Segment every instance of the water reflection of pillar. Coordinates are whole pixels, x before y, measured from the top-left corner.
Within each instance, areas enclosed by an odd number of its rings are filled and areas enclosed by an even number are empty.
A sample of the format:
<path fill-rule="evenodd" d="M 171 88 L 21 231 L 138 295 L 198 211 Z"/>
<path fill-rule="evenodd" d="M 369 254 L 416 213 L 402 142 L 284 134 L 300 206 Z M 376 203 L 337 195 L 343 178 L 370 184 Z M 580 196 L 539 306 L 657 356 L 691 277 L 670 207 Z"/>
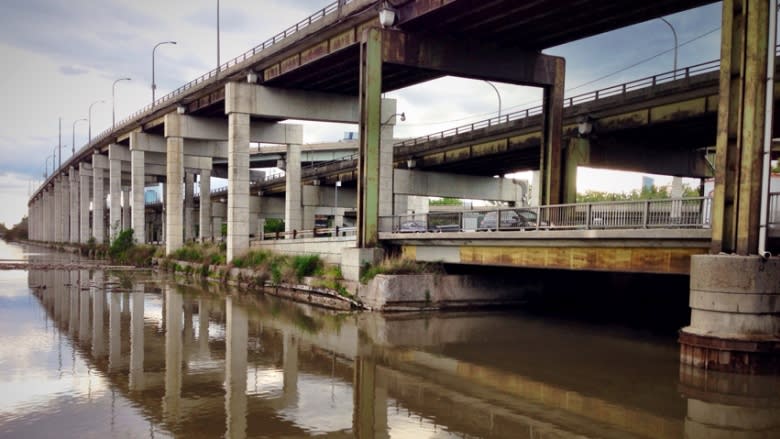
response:
<path fill-rule="evenodd" d="M 297 390 L 298 372 L 298 341 L 293 335 L 288 332 L 284 332 L 283 337 L 283 386 L 284 404 L 288 407 L 293 406 L 297 402 L 298 394 Z"/>
<path fill-rule="evenodd" d="M 719 438 L 762 439 L 772 437 L 780 437 L 780 377 L 755 375 L 736 374 L 708 371 L 690 366 L 680 365 L 680 390 L 687 399 L 687 415 L 685 421 L 685 437 L 690 439 Z"/>
<path fill-rule="evenodd" d="M 189 361 L 192 349 L 192 345 L 194 344 L 194 328 L 193 324 L 194 308 L 194 303 L 192 299 L 186 296 L 183 301 L 184 318 L 183 339 L 183 357 L 185 363 Z"/>
<path fill-rule="evenodd" d="M 51 303 L 53 300 L 53 312 L 52 319 L 56 325 L 58 322 L 62 321 L 63 309 L 63 297 L 66 289 L 64 285 L 65 281 L 64 277 L 66 272 L 62 271 L 57 271 L 55 274 L 55 282 L 50 294 L 45 294 L 48 298 L 47 302 Z M 48 288 L 43 292 L 49 292 Z"/>
<path fill-rule="evenodd" d="M 247 377 L 248 322 L 246 311 L 238 306 L 230 297 L 226 297 L 226 362 L 225 368 L 226 376 L 225 380 L 226 384 L 225 404 L 226 418 L 226 438 L 246 438 L 247 395 L 246 397 Z"/>
<path fill-rule="evenodd" d="M 121 297 L 119 293 L 110 293 L 109 318 L 109 370 L 114 372 L 120 370 L 121 354 Z"/>
<path fill-rule="evenodd" d="M 89 271 L 85 270 L 80 270 L 80 275 L 79 324 L 79 341 L 84 345 L 89 344 L 91 336 L 90 321 L 90 308 Z"/>
<path fill-rule="evenodd" d="M 359 355 L 356 359 L 354 365 L 354 378 L 353 389 L 354 399 L 353 430 L 356 438 L 389 438 L 387 419 L 387 386 L 383 379 L 378 374 L 375 360 L 367 355 Z"/>
<path fill-rule="evenodd" d="M 129 384 L 130 390 L 143 390 L 145 385 L 144 378 L 144 290 L 145 285 L 141 283 L 134 284 L 131 302 L 131 319 L 130 328 L 131 338 Z"/>
<path fill-rule="evenodd" d="M 105 346 L 103 330 L 104 330 L 104 315 L 105 293 L 103 285 L 103 271 L 96 271 L 93 275 L 93 282 L 90 288 L 93 300 L 93 324 L 92 339 L 93 341 L 92 350 L 93 355 L 96 359 L 105 355 Z"/>
<path fill-rule="evenodd" d="M 199 354 L 202 358 L 207 358 L 210 356 L 209 341 L 209 300 L 202 298 L 199 299 L 198 314 L 199 327 L 198 330 Z"/>
<path fill-rule="evenodd" d="M 68 331 L 72 340 L 76 336 L 79 316 L 79 297 L 80 293 L 79 278 L 79 272 L 74 270 L 70 272 L 69 305 L 69 312 Z"/>
<path fill-rule="evenodd" d="M 163 410 L 166 417 L 170 422 L 178 419 L 180 406 L 180 398 L 182 382 L 182 302 L 180 294 L 175 291 L 174 287 L 166 284 L 165 291 L 165 299 L 166 307 L 164 316 L 165 336 L 165 393 L 163 401 Z"/>

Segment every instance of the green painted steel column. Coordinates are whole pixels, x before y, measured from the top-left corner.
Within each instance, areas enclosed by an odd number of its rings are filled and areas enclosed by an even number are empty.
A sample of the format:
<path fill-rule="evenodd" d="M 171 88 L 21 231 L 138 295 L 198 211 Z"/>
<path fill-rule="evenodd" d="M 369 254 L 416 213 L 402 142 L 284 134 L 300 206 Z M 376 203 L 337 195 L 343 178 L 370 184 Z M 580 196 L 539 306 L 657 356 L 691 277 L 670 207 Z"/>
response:
<path fill-rule="evenodd" d="M 371 28 L 364 31 L 361 42 L 360 71 L 360 152 L 358 172 L 358 223 L 357 248 L 368 248 L 377 246 L 378 242 L 379 182 L 381 96 L 382 78 L 382 34 L 380 29 Z"/>
<path fill-rule="evenodd" d="M 576 203 L 577 189 L 577 174 L 578 166 L 589 164 L 590 148 L 590 140 L 585 137 L 572 137 L 569 140 L 565 161 L 565 171 L 563 185 L 563 203 Z"/>
<path fill-rule="evenodd" d="M 765 97 L 768 32 L 768 2 L 756 0 L 724 0 L 723 5 L 722 43 L 715 171 L 715 183 L 712 214 L 712 253 L 726 252 L 742 255 L 757 254 L 758 244 L 761 186 L 762 149 L 764 138 Z"/>
<path fill-rule="evenodd" d="M 543 141 L 540 168 L 542 175 L 542 192 L 540 198 L 545 205 L 560 203 L 562 198 L 562 161 L 561 146 L 564 92 L 565 72 L 565 62 L 563 58 L 556 58 L 555 63 L 554 85 L 544 87 L 544 105 L 543 112 L 544 122 Z"/>

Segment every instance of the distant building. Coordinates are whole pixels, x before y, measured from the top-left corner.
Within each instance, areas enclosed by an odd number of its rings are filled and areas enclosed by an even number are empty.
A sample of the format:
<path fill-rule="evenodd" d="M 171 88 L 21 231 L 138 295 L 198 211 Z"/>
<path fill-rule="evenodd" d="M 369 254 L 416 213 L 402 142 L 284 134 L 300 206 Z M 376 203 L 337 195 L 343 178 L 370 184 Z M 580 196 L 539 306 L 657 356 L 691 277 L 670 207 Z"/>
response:
<path fill-rule="evenodd" d="M 642 178 L 642 189 L 651 189 L 654 185 L 654 180 L 652 177 L 644 176 Z"/>
<path fill-rule="evenodd" d="M 160 197 L 156 189 L 150 188 L 145 189 L 144 198 L 145 203 L 156 203 L 160 201 Z"/>

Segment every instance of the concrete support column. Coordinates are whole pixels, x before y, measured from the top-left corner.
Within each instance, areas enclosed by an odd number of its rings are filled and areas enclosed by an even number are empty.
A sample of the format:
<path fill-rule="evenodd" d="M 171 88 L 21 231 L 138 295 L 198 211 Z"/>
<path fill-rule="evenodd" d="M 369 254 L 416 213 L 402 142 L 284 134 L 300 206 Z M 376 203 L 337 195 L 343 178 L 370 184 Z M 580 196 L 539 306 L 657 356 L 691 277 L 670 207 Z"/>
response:
<path fill-rule="evenodd" d="M 104 169 L 94 164 L 93 167 L 93 235 L 96 243 L 101 244 L 105 242 L 105 232 L 104 213 L 105 209 L 104 174 Z M 93 164 L 97 158 L 98 157 L 93 157 Z"/>
<path fill-rule="evenodd" d="M 144 390 L 144 289 L 145 287 L 143 283 L 138 283 L 134 286 L 131 301 L 131 316 L 130 333 L 131 337 L 129 385 L 131 390 Z"/>
<path fill-rule="evenodd" d="M 184 238 L 185 242 L 192 241 L 194 236 L 194 225 L 193 221 L 194 201 L 194 174 L 190 172 L 185 172 L 184 207 L 184 216 L 183 220 L 184 226 Z"/>
<path fill-rule="evenodd" d="M 109 217 L 109 230 L 110 240 L 113 241 L 121 230 L 121 167 L 122 163 L 120 159 L 114 158 L 112 153 L 111 148 L 120 148 L 120 145 L 109 145 L 109 194 L 110 198 Z"/>
<path fill-rule="evenodd" d="M 246 312 L 235 303 L 231 297 L 227 297 L 226 302 L 227 315 L 226 326 L 225 382 L 226 386 L 225 399 L 226 425 L 226 438 L 241 438 L 246 436 L 247 422 L 247 398 L 246 394 L 247 380 L 248 319 Z"/>
<path fill-rule="evenodd" d="M 90 194 L 92 170 L 90 165 L 85 163 L 80 163 L 79 176 L 80 180 L 79 189 L 80 191 L 79 202 L 79 242 L 84 243 L 88 242 L 90 235 Z"/>
<path fill-rule="evenodd" d="M 126 187 L 122 189 L 122 202 L 125 206 L 122 211 L 122 230 L 132 229 L 132 217 L 131 194 L 131 189 Z"/>
<path fill-rule="evenodd" d="M 291 232 L 294 230 L 302 230 L 304 226 L 302 199 L 301 164 L 301 145 L 291 144 L 287 146 L 286 168 L 285 211 L 285 232 Z M 313 221 L 313 217 L 309 220 Z"/>
<path fill-rule="evenodd" d="M 144 151 L 136 150 L 131 150 L 131 190 L 132 196 L 131 209 L 132 215 L 131 222 L 131 226 L 134 231 L 134 237 L 137 242 L 141 243 L 145 243 L 146 234 L 145 233 L 145 209 L 144 198 L 145 176 L 145 155 Z"/>
<path fill-rule="evenodd" d="M 54 214 L 52 218 L 54 227 L 54 236 L 53 241 L 58 242 L 62 242 L 62 230 L 61 223 L 58 219 L 63 208 L 61 193 L 62 195 L 61 177 L 57 176 L 54 180 L 53 192 Z"/>
<path fill-rule="evenodd" d="M 765 260 L 758 256 L 700 255 L 691 257 L 690 292 L 691 324 L 680 331 L 681 363 L 706 369 L 750 373 L 780 373 L 780 291 L 776 288 L 780 283 L 780 259 L 772 258 Z"/>
<path fill-rule="evenodd" d="M 201 243 L 211 239 L 212 235 L 211 218 L 211 209 L 210 186 L 211 170 L 202 170 L 199 179 L 200 198 L 199 219 L 199 239 Z"/>
<path fill-rule="evenodd" d="M 182 184 L 184 177 L 183 159 L 184 160 L 183 138 L 179 137 L 167 137 L 166 172 L 166 185 L 167 187 L 165 201 L 166 209 L 166 217 L 165 221 L 166 227 L 166 255 L 170 254 L 182 247 L 183 241 L 183 220 L 182 216 L 183 208 Z"/>
<path fill-rule="evenodd" d="M 58 221 L 61 225 L 61 235 L 60 242 L 68 242 L 70 239 L 70 213 L 71 209 L 70 204 L 70 186 L 68 178 L 64 175 L 63 175 L 60 182 L 61 188 L 61 209 L 58 216 Z"/>
<path fill-rule="evenodd" d="M 227 247 L 227 262 L 231 262 L 234 257 L 244 254 L 249 249 L 249 151 L 250 115 L 242 113 L 229 113 L 228 118 L 228 196 L 227 217 L 228 231 L 226 247 Z"/>
<path fill-rule="evenodd" d="M 76 243 L 80 242 L 80 178 L 78 173 L 72 165 L 69 169 L 70 191 L 70 237 L 69 241 L 72 243 Z"/>

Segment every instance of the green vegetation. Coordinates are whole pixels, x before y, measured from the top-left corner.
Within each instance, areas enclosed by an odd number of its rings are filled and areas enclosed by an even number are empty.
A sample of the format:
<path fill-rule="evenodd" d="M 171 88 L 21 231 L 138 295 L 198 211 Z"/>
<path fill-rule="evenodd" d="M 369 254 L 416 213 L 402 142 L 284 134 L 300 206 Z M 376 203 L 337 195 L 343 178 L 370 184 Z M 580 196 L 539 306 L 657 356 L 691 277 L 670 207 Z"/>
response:
<path fill-rule="evenodd" d="M 665 189 L 655 186 L 645 187 L 640 190 L 633 190 L 627 193 L 615 193 L 595 191 L 587 191 L 584 193 L 578 193 L 576 202 L 580 203 L 612 201 L 628 201 L 654 199 L 664 199 L 672 197 Z M 693 188 L 684 183 L 682 197 L 699 197 L 699 188 Z"/>
<path fill-rule="evenodd" d="M 139 267 L 144 267 L 151 266 L 152 259 L 157 251 L 156 247 L 152 245 L 140 245 L 135 243 L 132 229 L 127 229 L 120 232 L 111 244 L 107 249 L 103 246 L 95 244 L 94 239 L 90 239 L 87 245 L 87 251 L 96 258 L 100 255 L 107 255 L 112 263 L 133 265 Z"/>
<path fill-rule="evenodd" d="M 437 199 L 429 199 L 429 206 L 460 206 L 463 204 L 462 200 L 455 198 L 447 197 Z"/>
<path fill-rule="evenodd" d="M 379 265 L 373 265 L 367 264 L 363 267 L 362 274 L 359 281 L 364 284 L 369 283 L 377 274 L 440 274 L 445 273 L 443 264 L 436 262 L 431 263 L 414 261 L 409 259 L 401 258 L 385 258 Z"/>
<path fill-rule="evenodd" d="M 278 232 L 282 233 L 285 229 L 285 223 L 283 219 L 271 218 L 267 218 L 264 227 L 264 233 L 270 234 Z"/>
<path fill-rule="evenodd" d="M 28 223 L 26 215 L 20 222 L 9 229 L 6 227 L 4 223 L 0 223 L 0 236 L 7 241 L 19 241 L 28 239 Z"/>
<path fill-rule="evenodd" d="M 226 255 L 224 250 L 219 245 L 208 243 L 204 244 L 194 243 L 188 243 L 171 254 L 171 259 L 190 262 L 200 263 L 206 265 L 224 265 L 226 260 Z"/>

